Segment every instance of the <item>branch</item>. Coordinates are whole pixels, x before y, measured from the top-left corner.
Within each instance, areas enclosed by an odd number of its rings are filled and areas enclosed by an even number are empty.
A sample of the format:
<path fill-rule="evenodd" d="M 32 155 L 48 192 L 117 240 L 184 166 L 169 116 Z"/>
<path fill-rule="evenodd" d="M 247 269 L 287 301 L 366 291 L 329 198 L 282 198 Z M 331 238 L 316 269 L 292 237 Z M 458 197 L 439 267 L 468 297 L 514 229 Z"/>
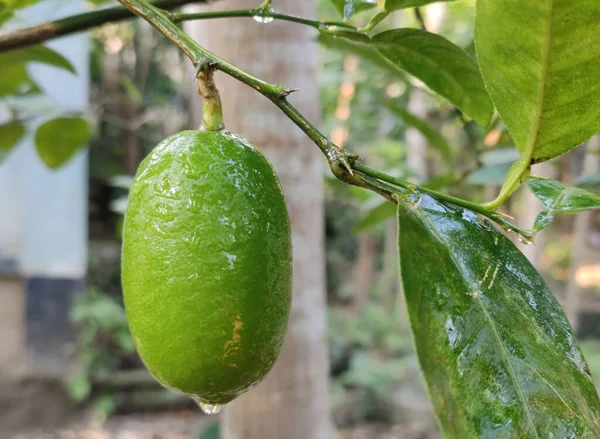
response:
<path fill-rule="evenodd" d="M 323 21 L 313 20 L 301 17 L 275 12 L 269 9 L 260 8 L 254 9 L 235 10 L 192 13 L 173 13 L 169 15 L 170 19 L 175 22 L 181 22 L 185 21 L 209 19 L 228 18 L 262 18 L 293 22 L 310 26 L 319 30 L 325 30 L 331 27 L 343 28 L 357 31 L 357 27 L 349 23 L 333 21 Z"/>
<path fill-rule="evenodd" d="M 86 30 L 110 22 L 117 22 L 132 18 L 128 10 L 122 7 L 115 7 L 107 9 L 80 14 L 35 26 L 18 30 L 14 32 L 0 37 L 0 53 L 41 43 L 51 39 Z M 343 28 L 357 31 L 356 27 L 348 23 L 333 21 L 319 21 L 275 12 L 271 9 L 261 7 L 253 9 L 192 13 L 173 13 L 169 15 L 169 19 L 174 22 L 181 22 L 195 20 L 242 17 L 253 18 L 258 17 L 298 23 L 310 26 L 319 30 L 326 30 L 332 27 Z M 152 4 L 163 10 L 173 9 L 189 3 L 208 3 L 212 0 L 158 0 Z"/>
<path fill-rule="evenodd" d="M 41 43 L 45 41 L 66 35 L 83 31 L 110 22 L 116 22 L 126 20 L 132 18 L 131 14 L 126 8 L 120 7 L 115 7 L 84 13 L 45 23 L 35 26 L 18 30 L 12 33 L 6 35 L 0 36 L 0 53 Z M 158 0 L 153 4 L 163 9 L 172 9 L 190 3 L 207 3 L 211 0 Z"/>
<path fill-rule="evenodd" d="M 119 2 L 132 12 L 146 20 L 181 49 L 190 59 L 198 70 L 198 74 L 218 69 L 253 88 L 266 97 L 279 108 L 316 144 L 326 157 L 334 175 L 343 182 L 368 189 L 376 192 L 393 202 L 397 202 L 394 195 L 400 188 L 427 193 L 440 200 L 470 209 L 493 220 L 505 228 L 514 230 L 526 237 L 532 237 L 529 232 L 515 227 L 503 219 L 496 209 L 489 208 L 479 204 L 447 195 L 400 180 L 367 167 L 358 162 L 358 157 L 334 144 L 312 124 L 291 104 L 286 100 L 287 96 L 295 90 L 268 83 L 257 78 L 208 51 L 193 40 L 170 19 L 167 14 L 144 0 L 119 0 Z"/>

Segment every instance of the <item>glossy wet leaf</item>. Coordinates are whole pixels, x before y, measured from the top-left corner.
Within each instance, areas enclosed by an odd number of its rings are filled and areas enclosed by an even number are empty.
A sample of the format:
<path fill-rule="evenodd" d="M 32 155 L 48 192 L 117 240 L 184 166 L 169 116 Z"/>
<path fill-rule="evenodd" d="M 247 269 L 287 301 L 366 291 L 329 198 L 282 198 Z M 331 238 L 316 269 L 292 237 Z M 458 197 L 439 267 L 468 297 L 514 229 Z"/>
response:
<path fill-rule="evenodd" d="M 588 372 L 588 367 L 562 309 L 540 276 L 509 239 L 469 211 L 443 205 L 426 195 L 411 194 L 403 197 L 398 207 L 400 264 L 406 300 L 418 356 L 434 410 L 448 439 L 549 438 L 600 438 L 600 401 Z"/>
<path fill-rule="evenodd" d="M 334 5 L 340 14 L 342 16 L 346 19 L 350 18 L 356 13 L 374 8 L 378 5 L 375 0 L 330 0 Z"/>
<path fill-rule="evenodd" d="M 82 147 L 86 145 L 89 139 L 89 126 L 86 120 L 82 118 L 59 117 L 46 122 L 38 128 L 35 138 L 36 149 L 40 157 L 47 166 L 52 169 L 56 169 L 64 164 Z"/>
<path fill-rule="evenodd" d="M 426 121 L 410 113 L 400 106 L 391 102 L 386 103 L 386 105 L 391 112 L 401 118 L 407 126 L 415 128 L 429 141 L 430 145 L 436 149 L 445 159 L 450 159 L 452 156 L 452 148 L 445 137 L 440 132 L 434 128 Z"/>
<path fill-rule="evenodd" d="M 600 209 L 600 196 L 578 187 L 570 187 L 556 180 L 540 178 L 534 177 L 527 181 L 528 187 L 547 210 L 539 214 L 534 225 L 534 231 L 538 231 L 550 224 L 556 214 L 563 213 L 571 214 L 589 210 L 595 210 Z"/>
<path fill-rule="evenodd" d="M 432 90 L 446 99 L 480 124 L 485 126 L 490 122 L 493 112 L 493 105 L 486 90 L 476 62 L 457 46 L 441 36 L 418 29 L 395 29 L 375 35 L 372 39 L 372 45 L 395 65 L 421 80 Z"/>
<path fill-rule="evenodd" d="M 385 9 L 390 12 L 401 9 L 419 7 L 438 2 L 443 1 L 445 2 L 454 0 L 386 0 L 385 5 Z"/>
<path fill-rule="evenodd" d="M 26 130 L 24 125 L 18 121 L 14 121 L 6 124 L 0 125 L 0 152 L 6 153 L 12 149 L 21 139 L 24 135 Z"/>
<path fill-rule="evenodd" d="M 596 0 L 478 0 L 475 39 L 478 58 L 483 76 L 490 94 L 525 162 L 542 162 L 561 155 L 584 142 L 600 130 L 600 84 L 598 73 L 600 69 L 600 2 Z"/>

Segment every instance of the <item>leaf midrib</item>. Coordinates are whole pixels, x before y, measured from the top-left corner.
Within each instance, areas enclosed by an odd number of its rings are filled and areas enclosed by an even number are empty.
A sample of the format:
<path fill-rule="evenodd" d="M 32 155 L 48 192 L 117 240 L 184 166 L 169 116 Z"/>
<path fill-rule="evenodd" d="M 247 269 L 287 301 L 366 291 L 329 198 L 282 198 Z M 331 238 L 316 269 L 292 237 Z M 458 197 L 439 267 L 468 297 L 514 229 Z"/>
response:
<path fill-rule="evenodd" d="M 541 439 L 535 426 L 528 404 L 509 357 L 508 352 L 501 338 L 497 328 L 480 297 L 476 293 L 475 299 L 480 306 L 486 319 L 491 327 L 494 335 L 500 346 L 504 357 L 507 364 L 510 375 L 516 386 L 517 392 L 524 408 L 531 428 L 536 438 Z M 445 240 L 443 236 L 439 234 L 430 220 L 426 216 L 421 214 L 417 211 L 412 211 L 422 219 L 431 235 L 447 248 L 450 249 L 449 243 Z M 464 270 L 452 251 L 449 251 L 448 253 L 452 262 L 464 279 L 474 291 L 479 291 L 476 285 L 472 282 L 470 278 Z"/>
<path fill-rule="evenodd" d="M 537 105 L 533 128 L 524 153 L 524 162 L 529 163 L 532 159 L 535 149 L 541 128 L 541 123 L 548 80 L 547 80 L 549 68 L 550 52 L 553 26 L 554 0 L 549 0 L 550 7 L 548 24 L 546 27 L 543 41 L 544 43 L 541 62 L 541 77 L 540 86 L 538 90 L 538 95 L 539 99 Z"/>

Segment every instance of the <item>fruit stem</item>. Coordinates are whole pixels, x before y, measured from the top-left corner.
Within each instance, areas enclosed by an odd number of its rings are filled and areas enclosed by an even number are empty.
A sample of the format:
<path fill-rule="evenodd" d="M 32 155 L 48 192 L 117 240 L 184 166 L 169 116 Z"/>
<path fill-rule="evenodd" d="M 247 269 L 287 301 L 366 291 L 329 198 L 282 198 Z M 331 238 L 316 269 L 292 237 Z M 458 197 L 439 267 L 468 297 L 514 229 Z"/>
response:
<path fill-rule="evenodd" d="M 201 130 L 210 131 L 216 131 L 224 128 L 224 124 L 221 99 L 219 92 L 214 81 L 214 68 L 209 67 L 198 71 L 197 77 L 198 83 L 198 91 L 203 100 L 203 106 Z"/>

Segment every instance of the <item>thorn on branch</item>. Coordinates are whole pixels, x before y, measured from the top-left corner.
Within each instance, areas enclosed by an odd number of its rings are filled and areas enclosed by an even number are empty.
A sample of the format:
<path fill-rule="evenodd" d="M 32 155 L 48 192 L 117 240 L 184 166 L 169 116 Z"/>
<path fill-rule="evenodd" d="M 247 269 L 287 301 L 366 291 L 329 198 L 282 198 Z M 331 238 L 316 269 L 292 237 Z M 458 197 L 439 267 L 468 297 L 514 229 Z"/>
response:
<path fill-rule="evenodd" d="M 280 97 L 283 98 L 287 97 L 288 96 L 293 93 L 301 91 L 301 89 L 299 88 L 292 88 L 290 89 L 286 89 L 282 92 Z"/>

